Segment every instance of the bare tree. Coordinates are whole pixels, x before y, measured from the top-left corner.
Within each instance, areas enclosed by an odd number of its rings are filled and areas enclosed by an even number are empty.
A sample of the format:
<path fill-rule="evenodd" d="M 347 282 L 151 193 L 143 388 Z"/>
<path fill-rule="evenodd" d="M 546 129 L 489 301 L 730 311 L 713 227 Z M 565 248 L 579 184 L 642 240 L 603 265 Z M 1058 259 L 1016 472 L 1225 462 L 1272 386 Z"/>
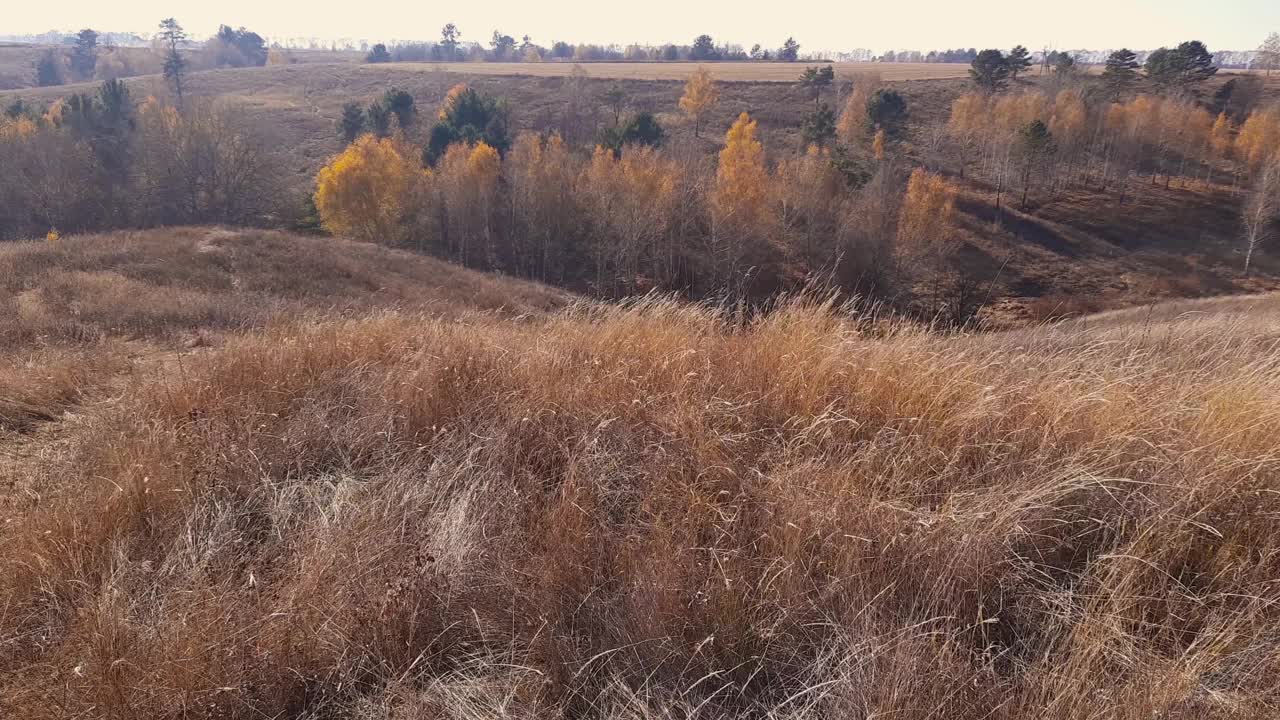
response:
<path fill-rule="evenodd" d="M 1280 158 L 1273 158 L 1258 174 L 1255 184 L 1244 205 L 1243 218 L 1245 230 L 1245 251 L 1244 276 L 1248 276 L 1253 255 L 1258 247 L 1270 239 L 1275 233 L 1275 225 L 1280 219 Z"/>

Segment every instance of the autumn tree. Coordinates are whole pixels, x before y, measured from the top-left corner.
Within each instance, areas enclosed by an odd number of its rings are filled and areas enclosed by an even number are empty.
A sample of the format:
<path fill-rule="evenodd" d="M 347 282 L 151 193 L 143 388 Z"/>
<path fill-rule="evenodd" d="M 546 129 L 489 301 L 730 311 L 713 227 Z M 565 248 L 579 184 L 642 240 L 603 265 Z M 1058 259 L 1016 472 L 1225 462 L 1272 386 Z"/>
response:
<path fill-rule="evenodd" d="M 511 251 L 507 267 L 513 272 L 547 282 L 565 283 L 570 280 L 568 273 L 575 271 L 574 243 L 582 231 L 582 219 L 579 212 L 578 163 L 562 138 L 554 134 L 544 140 L 537 133 L 525 132 L 516 138 L 503 163 L 504 177 L 509 188 L 508 200 L 511 208 Z"/>
<path fill-rule="evenodd" d="M 914 282 L 924 304 L 921 310 L 926 316 L 942 319 L 958 325 L 968 322 L 977 309 L 971 293 L 966 291 L 972 287 L 967 277 L 956 270 L 954 260 L 960 246 L 956 231 L 956 190 L 945 178 L 917 167 L 911 174 L 899 213 L 894 250 L 906 277 Z"/>
<path fill-rule="evenodd" d="M 713 221 L 712 250 L 717 259 L 717 272 L 720 287 L 739 296 L 743 288 L 730 285 L 744 280 L 743 275 L 748 268 L 763 261 L 764 245 L 771 228 L 769 174 L 765 166 L 763 145 L 757 138 L 757 124 L 744 111 L 726 133 L 726 143 L 719 155 L 715 184 L 710 197 Z"/>
<path fill-rule="evenodd" d="M 972 62 L 969 72 L 970 79 L 978 88 L 990 92 L 996 92 L 1005 88 L 1010 74 L 1010 67 L 1006 57 L 998 49 L 987 49 L 979 53 Z"/>
<path fill-rule="evenodd" d="M 1254 112 L 1249 116 L 1241 127 L 1236 139 L 1237 154 L 1251 171 L 1264 167 L 1280 153 L 1280 106 L 1272 106 Z"/>
<path fill-rule="evenodd" d="M 1119 101 L 1123 95 L 1127 94 L 1138 80 L 1138 70 L 1140 66 L 1136 58 L 1136 54 L 1127 49 L 1121 49 L 1110 53 L 1101 76 L 1114 101 Z"/>
<path fill-rule="evenodd" d="M 498 267 L 498 254 L 495 212 L 497 208 L 501 163 L 499 152 L 482 140 L 474 143 L 459 142 L 449 145 L 437 166 L 434 182 L 440 196 L 438 206 L 441 210 L 440 227 L 442 245 L 447 257 L 463 265 L 490 268 Z"/>
<path fill-rule="evenodd" d="M 684 93 L 679 101 L 679 107 L 694 121 L 695 131 L 695 137 L 699 137 L 702 123 L 707 114 L 718 104 L 720 96 L 719 90 L 715 83 L 709 70 L 704 67 L 698 67 L 689 77 L 686 82 Z"/>
<path fill-rule="evenodd" d="M 882 85 L 879 73 L 861 72 L 853 77 L 837 127 L 837 138 L 842 144 L 853 147 L 861 146 L 872 133 L 871 122 L 867 112 L 867 102 L 876 89 Z"/>
<path fill-rule="evenodd" d="M 371 242 L 398 244 L 408 239 L 414 228 L 413 217 L 422 211 L 425 184 L 430 174 L 420 167 L 415 152 L 400 141 L 363 135 L 320 170 L 317 179 L 314 201 L 324 227 L 332 233 Z"/>
<path fill-rule="evenodd" d="M 279 160 L 262 129 L 241 110 L 225 103 L 191 102 L 180 111 L 150 99 L 139 108 L 138 123 L 141 133 L 136 144 L 144 212 L 150 224 L 212 223 L 247 224 L 264 222 L 265 217 L 280 210 L 282 183 L 276 174 Z"/>
<path fill-rule="evenodd" d="M 603 147 L 597 147 L 581 185 L 591 213 L 591 222 L 595 230 L 589 248 L 595 275 L 594 286 L 599 294 L 610 295 L 638 291 L 645 283 L 641 278 L 647 267 L 653 275 L 667 276 L 671 249 L 664 243 L 677 206 L 676 188 L 678 172 L 673 163 L 649 147 L 637 147 L 618 157 Z"/>
<path fill-rule="evenodd" d="M 1024 45 L 1018 45 L 1014 47 L 1006 58 L 1010 76 L 1015 82 L 1019 74 L 1029 69 L 1032 65 L 1029 50 Z"/>
<path fill-rule="evenodd" d="M 961 95 L 953 102 L 946 130 L 956 142 L 956 146 L 959 152 L 959 176 L 964 179 L 971 155 L 980 138 L 984 135 L 988 128 L 989 105 L 987 96 L 973 92 L 968 92 Z"/>
<path fill-rule="evenodd" d="M 787 250 L 800 265 L 810 271 L 822 269 L 837 261 L 838 249 L 834 244 L 838 235 L 845 188 L 842 177 L 831 161 L 830 152 L 811 145 L 804 154 L 782 161 L 777 170 L 775 183 L 780 222 L 787 237 Z"/>

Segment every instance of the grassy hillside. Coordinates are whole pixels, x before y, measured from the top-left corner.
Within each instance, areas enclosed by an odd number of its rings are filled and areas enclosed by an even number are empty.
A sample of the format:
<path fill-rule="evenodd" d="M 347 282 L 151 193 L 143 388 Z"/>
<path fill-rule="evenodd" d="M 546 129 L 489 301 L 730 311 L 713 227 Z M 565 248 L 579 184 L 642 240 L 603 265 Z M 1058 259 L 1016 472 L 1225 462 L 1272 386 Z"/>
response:
<path fill-rule="evenodd" d="M 0 432 L 28 429 L 115 380 L 131 366 L 130 359 L 178 348 L 217 344 L 225 334 L 301 317 L 397 308 L 455 317 L 475 312 L 538 313 L 566 304 L 568 296 L 542 286 L 477 274 L 428 257 L 367 244 L 270 232 L 194 228 L 75 237 L 53 243 L 35 242 L 0 244 L 0 428 Z"/>
<path fill-rule="evenodd" d="M 529 322 L 471 312 L 465 321 L 413 311 L 284 318 L 178 362 L 146 365 L 131 390 L 74 423 L 41 460 L 46 482 L 0 532 L 0 715 L 29 718 L 100 717 L 756 717 L 1033 718 L 1257 718 L 1280 711 L 1275 645 L 1280 584 L 1276 438 L 1280 432 L 1280 300 L 1273 296 L 1197 303 L 993 335 L 935 335 L 913 325 L 851 316 L 832 306 L 793 301 L 747 324 L 705 309 L 652 300 L 618 307 L 575 306 Z M 159 293 L 210 292 L 207 277 L 230 277 L 284 303 L 316 308 L 320 295 L 294 289 L 295 266 L 273 266 L 252 248 L 282 246 L 345 302 L 375 305 L 343 243 L 327 254 L 313 241 L 275 235 L 231 240 L 185 230 L 172 262 L 146 267 L 141 240 L 118 239 L 121 276 L 149 277 Z M 359 267 L 413 274 L 407 257 L 371 248 Z M 237 270 L 185 269 L 209 243 Z M 74 252 L 45 254 L 46 274 L 84 272 Z M 461 273 L 440 294 L 499 287 L 502 282 Z M 520 285 L 527 308 L 554 306 L 561 296 Z M 42 255 L 30 246 L 8 258 Z"/>

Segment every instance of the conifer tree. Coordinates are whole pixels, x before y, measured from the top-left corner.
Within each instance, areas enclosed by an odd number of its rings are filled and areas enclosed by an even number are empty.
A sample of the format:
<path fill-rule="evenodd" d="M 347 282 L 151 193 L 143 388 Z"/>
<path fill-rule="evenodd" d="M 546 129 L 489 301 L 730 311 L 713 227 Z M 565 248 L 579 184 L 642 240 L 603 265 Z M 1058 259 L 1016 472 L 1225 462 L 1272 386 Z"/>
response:
<path fill-rule="evenodd" d="M 1032 64 L 1029 51 L 1022 45 L 1016 45 L 1009 54 L 1006 59 L 1008 65 L 1011 78 L 1016 81 L 1018 75 L 1030 68 Z"/>
<path fill-rule="evenodd" d="M 1010 74 L 1010 67 L 1007 59 L 1000 50 L 988 49 L 979 53 L 972 62 L 969 74 L 971 81 L 978 87 L 989 92 L 996 92 L 1005 88 Z"/>
<path fill-rule="evenodd" d="M 1126 48 L 1111 52 L 1108 58 L 1102 75 L 1103 81 L 1109 89 L 1114 100 L 1119 101 L 1123 95 L 1131 89 L 1138 79 L 1138 70 L 1140 66 L 1134 53 Z"/>

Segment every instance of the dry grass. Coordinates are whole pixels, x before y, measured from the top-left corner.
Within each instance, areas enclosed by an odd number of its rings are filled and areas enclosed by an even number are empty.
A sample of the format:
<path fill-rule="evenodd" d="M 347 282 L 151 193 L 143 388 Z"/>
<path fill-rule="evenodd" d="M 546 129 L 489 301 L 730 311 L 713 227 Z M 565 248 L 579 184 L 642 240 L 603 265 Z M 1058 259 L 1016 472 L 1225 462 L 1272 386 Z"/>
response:
<path fill-rule="evenodd" d="M 132 357 L 156 349 L 213 344 L 223 334 L 317 313 L 340 314 L 380 308 L 403 308 L 451 317 L 474 312 L 539 313 L 567 303 L 567 295 L 533 284 L 482 275 L 426 257 L 367 244 L 273 232 L 188 228 L 64 238 L 56 243 L 32 242 L 0 244 L 0 432 L 30 430 L 36 423 L 53 419 L 85 397 L 114 384 Z"/>
<path fill-rule="evenodd" d="M 1261 718 L 1280 712 L 1277 607 L 1280 596 L 1280 354 L 1280 304 L 1274 296 L 1246 309 L 1228 306 L 1203 316 L 1050 326 L 1002 335 L 943 338 L 909 326 L 860 322 L 822 306 L 796 302 L 744 326 L 707 310 L 654 300 L 614 308 L 573 308 L 547 320 L 521 324 L 482 315 L 460 322 L 400 313 L 276 325 L 159 377 L 89 426 L 58 472 L 80 491 L 43 504 L 9 530 L 0 565 L 0 711 L 5 717 L 444 718 L 536 717 L 709 718 L 733 716 L 922 718 Z"/>

